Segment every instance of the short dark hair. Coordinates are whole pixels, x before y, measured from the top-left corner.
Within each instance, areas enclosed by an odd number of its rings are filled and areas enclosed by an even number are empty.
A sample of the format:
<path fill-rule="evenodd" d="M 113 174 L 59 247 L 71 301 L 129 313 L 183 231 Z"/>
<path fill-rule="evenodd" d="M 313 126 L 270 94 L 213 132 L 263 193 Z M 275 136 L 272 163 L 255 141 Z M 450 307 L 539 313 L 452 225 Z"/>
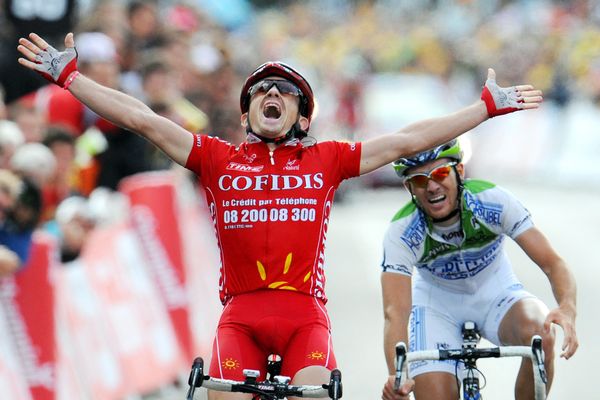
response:
<path fill-rule="evenodd" d="M 53 144 L 58 143 L 64 143 L 72 145 L 75 145 L 75 137 L 63 128 L 56 126 L 49 126 L 46 131 L 42 142 L 46 147 L 51 148 Z"/>
<path fill-rule="evenodd" d="M 158 5 L 156 0 L 145 1 L 137 0 L 133 0 L 135 1 L 131 1 L 127 7 L 127 16 L 130 17 L 134 14 L 139 10 L 148 6 L 154 6 Z"/>

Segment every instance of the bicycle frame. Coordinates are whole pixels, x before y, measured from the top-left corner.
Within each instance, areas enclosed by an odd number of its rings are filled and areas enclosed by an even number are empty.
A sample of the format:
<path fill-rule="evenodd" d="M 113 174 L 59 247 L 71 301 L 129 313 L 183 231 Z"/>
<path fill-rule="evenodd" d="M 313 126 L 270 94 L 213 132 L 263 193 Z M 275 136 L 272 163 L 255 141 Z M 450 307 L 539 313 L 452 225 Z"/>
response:
<path fill-rule="evenodd" d="M 544 363 L 544 354 L 542 348 L 542 340 L 540 336 L 536 335 L 532 337 L 531 346 L 501 346 L 489 348 L 476 348 L 478 340 L 464 339 L 463 347 L 459 349 L 448 349 L 407 352 L 405 343 L 399 342 L 396 346 L 396 365 L 395 388 L 399 388 L 405 378 L 403 371 L 406 363 L 425 360 L 443 361 L 448 360 L 456 360 L 464 362 L 467 373 L 463 383 L 463 399 L 468 400 L 476 400 L 480 398 L 478 377 L 476 363 L 479 358 L 521 357 L 530 359 L 534 367 L 533 372 L 535 396 L 535 400 L 545 400 L 547 378 Z"/>
<path fill-rule="evenodd" d="M 258 399 L 271 400 L 284 399 L 289 396 L 308 398 L 327 398 L 335 400 L 341 399 L 342 395 L 341 372 L 335 368 L 331 373 L 330 383 L 319 386 L 315 385 L 289 385 L 290 378 L 283 376 L 272 376 L 272 380 L 258 381 L 259 371 L 251 370 L 244 370 L 245 381 L 239 381 L 214 378 L 204 374 L 203 359 L 199 357 L 194 360 L 188 381 L 189 387 L 186 398 L 188 400 L 193 400 L 195 389 L 199 387 L 203 387 L 210 390 L 230 392 L 248 393 L 258 395 Z"/>

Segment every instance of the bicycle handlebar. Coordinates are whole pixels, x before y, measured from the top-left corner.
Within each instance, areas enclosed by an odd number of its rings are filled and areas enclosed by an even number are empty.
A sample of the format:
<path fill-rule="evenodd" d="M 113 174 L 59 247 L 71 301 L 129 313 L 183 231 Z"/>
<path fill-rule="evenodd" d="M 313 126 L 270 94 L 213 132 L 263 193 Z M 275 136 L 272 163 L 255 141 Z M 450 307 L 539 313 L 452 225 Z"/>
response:
<path fill-rule="evenodd" d="M 533 369 L 535 392 L 535 399 L 545 399 L 545 385 L 547 382 L 547 377 L 544 364 L 544 354 L 542 348 L 542 340 L 540 336 L 536 335 L 532 337 L 531 346 L 501 346 L 490 348 L 472 348 L 429 350 L 406 352 L 406 345 L 402 342 L 398 342 L 396 346 L 396 359 L 395 390 L 398 390 L 404 378 L 403 371 L 405 362 L 421 361 L 426 360 L 440 361 L 449 360 L 475 360 L 483 358 L 521 357 L 530 359 L 536 368 Z"/>
<path fill-rule="evenodd" d="M 203 359 L 197 356 L 192 365 L 192 369 L 188 380 L 189 388 L 186 399 L 193 400 L 195 388 L 202 387 L 211 390 L 226 392 L 236 392 L 258 394 L 274 399 L 282 399 L 289 396 L 308 398 L 328 398 L 336 400 L 342 398 L 341 372 L 336 369 L 332 370 L 329 384 L 320 385 L 290 385 L 286 382 L 290 379 L 277 379 L 285 377 L 275 377 L 275 382 L 267 381 L 256 381 L 256 375 L 250 374 L 255 371 L 248 371 L 246 381 L 239 381 L 215 378 L 203 374 Z"/>

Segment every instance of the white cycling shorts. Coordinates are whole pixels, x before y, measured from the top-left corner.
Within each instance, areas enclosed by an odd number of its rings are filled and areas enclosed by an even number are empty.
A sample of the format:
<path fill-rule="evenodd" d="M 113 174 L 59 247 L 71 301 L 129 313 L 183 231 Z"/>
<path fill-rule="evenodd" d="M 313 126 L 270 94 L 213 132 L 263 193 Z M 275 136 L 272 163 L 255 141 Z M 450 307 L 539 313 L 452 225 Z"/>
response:
<path fill-rule="evenodd" d="M 522 299 L 536 297 L 524 289 L 520 283 L 513 283 L 503 289 L 489 290 L 481 290 L 474 294 L 453 293 L 431 285 L 416 285 L 413 289 L 413 304 L 409 327 L 409 351 L 440 349 L 457 349 L 462 347 L 462 326 L 465 321 L 472 321 L 476 323 L 482 337 L 488 340 L 495 345 L 501 345 L 498 335 L 500 323 L 512 305 Z M 451 360 L 446 361 L 420 361 L 409 363 L 409 373 L 411 377 L 430 372 L 462 373 L 462 363 Z"/>

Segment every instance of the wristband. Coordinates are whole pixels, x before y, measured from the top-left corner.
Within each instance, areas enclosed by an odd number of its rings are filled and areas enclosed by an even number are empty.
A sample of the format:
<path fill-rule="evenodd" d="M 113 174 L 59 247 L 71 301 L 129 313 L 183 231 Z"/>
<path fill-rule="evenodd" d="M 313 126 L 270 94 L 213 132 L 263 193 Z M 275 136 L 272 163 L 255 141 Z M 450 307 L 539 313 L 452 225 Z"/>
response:
<path fill-rule="evenodd" d="M 67 90 L 72 83 L 80 74 L 80 72 L 76 70 L 72 72 L 71 73 L 66 80 L 63 86 L 63 90 Z"/>

